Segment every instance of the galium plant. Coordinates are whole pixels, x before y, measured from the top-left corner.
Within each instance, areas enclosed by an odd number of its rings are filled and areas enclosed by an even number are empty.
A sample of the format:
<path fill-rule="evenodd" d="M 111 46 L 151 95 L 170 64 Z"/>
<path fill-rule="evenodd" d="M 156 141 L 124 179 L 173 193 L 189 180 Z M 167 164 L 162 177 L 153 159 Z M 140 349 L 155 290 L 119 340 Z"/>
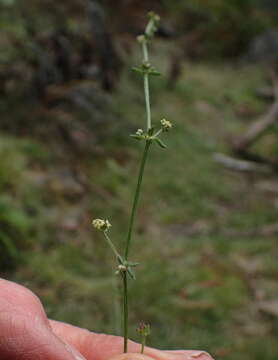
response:
<path fill-rule="evenodd" d="M 137 37 L 138 43 L 141 45 L 143 56 L 142 64 L 132 69 L 143 76 L 146 113 L 146 124 L 145 129 L 139 128 L 131 137 L 144 143 L 144 147 L 138 174 L 137 184 L 135 190 L 127 231 L 124 251 L 121 255 L 110 238 L 109 231 L 111 224 L 107 219 L 93 219 L 92 224 L 95 228 L 103 233 L 104 237 L 116 258 L 117 264 L 116 274 L 119 275 L 122 281 L 123 322 L 124 352 L 127 352 L 128 336 L 128 280 L 135 280 L 134 268 L 138 263 L 130 261 L 129 257 L 130 247 L 132 240 L 134 226 L 145 167 L 151 145 L 156 144 L 163 148 L 167 147 L 161 139 L 162 133 L 167 132 L 172 129 L 172 123 L 164 118 L 160 120 L 159 126 L 153 126 L 152 119 L 150 101 L 149 80 L 151 76 L 161 75 L 150 62 L 148 48 L 157 30 L 160 19 L 158 15 L 151 11 L 148 15 L 149 19 L 144 34 Z M 141 352 L 143 354 L 146 338 L 150 333 L 150 326 L 141 322 L 137 330 L 141 338 L 142 347 Z"/>

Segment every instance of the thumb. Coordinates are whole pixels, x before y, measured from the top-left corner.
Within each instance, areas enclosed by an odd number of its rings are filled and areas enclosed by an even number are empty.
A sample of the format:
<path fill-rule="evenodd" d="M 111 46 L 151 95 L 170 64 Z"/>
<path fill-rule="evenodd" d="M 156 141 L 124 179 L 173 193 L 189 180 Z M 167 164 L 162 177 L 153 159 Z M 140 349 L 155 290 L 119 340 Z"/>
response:
<path fill-rule="evenodd" d="M 84 360 L 84 358 L 72 348 L 61 340 L 54 334 L 46 317 L 42 306 L 39 300 L 35 295 L 25 288 L 16 284 L 0 279 L 0 356 L 1 360 Z"/>
<path fill-rule="evenodd" d="M 84 360 L 84 358 L 71 347 L 56 337 L 52 332 L 50 328 L 36 319 L 28 316 L 8 313 L 2 313 L 0 316 L 0 327 L 2 335 L 0 341 L 0 348 L 1 360 Z"/>

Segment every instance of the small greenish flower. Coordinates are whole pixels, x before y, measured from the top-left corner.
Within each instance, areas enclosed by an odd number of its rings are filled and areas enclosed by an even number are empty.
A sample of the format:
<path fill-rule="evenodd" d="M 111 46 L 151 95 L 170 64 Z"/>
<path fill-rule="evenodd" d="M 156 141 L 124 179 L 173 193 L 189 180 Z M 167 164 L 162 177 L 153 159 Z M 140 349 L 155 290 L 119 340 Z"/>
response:
<path fill-rule="evenodd" d="M 171 129 L 173 126 L 171 122 L 165 119 L 161 119 L 160 124 L 161 122 L 162 128 L 162 130 L 166 132 L 170 130 L 171 130 Z"/>
<path fill-rule="evenodd" d="M 143 70 L 145 70 L 146 71 L 151 69 L 151 65 L 150 62 L 146 61 L 143 61 L 142 66 Z"/>
<path fill-rule="evenodd" d="M 145 32 L 145 36 L 149 39 L 153 37 L 158 28 L 158 23 L 159 25 L 160 18 L 157 14 L 153 12 L 149 12 L 148 17 L 149 15 L 149 21 L 146 28 Z"/>
<path fill-rule="evenodd" d="M 149 324 L 145 324 L 142 320 L 139 324 L 139 325 L 136 330 L 141 336 L 148 337 L 146 336 L 150 335 L 151 329 L 150 331 L 150 326 Z"/>
<path fill-rule="evenodd" d="M 142 44 L 142 43 L 146 42 L 146 38 L 145 35 L 140 35 L 136 37 L 138 38 L 137 39 L 138 43 Z"/>
<path fill-rule="evenodd" d="M 141 337 L 141 355 L 142 353 L 143 355 L 146 342 L 146 337 L 150 335 L 150 326 L 149 324 L 145 324 L 142 320 L 136 330 Z"/>
<path fill-rule="evenodd" d="M 137 140 L 141 141 L 142 140 L 146 140 L 148 138 L 148 134 L 143 131 L 143 129 L 136 129 L 138 130 L 134 133 L 136 134 L 133 134 L 129 135 Z"/>
<path fill-rule="evenodd" d="M 99 219 L 95 219 L 92 221 L 92 225 L 98 230 L 102 231 L 106 231 L 112 226 L 108 220 Z"/>
<path fill-rule="evenodd" d="M 128 270 L 126 266 L 122 264 L 120 264 L 119 266 L 118 264 L 117 271 L 115 273 L 116 275 L 120 275 L 119 274 L 127 271 Z"/>
<path fill-rule="evenodd" d="M 149 19 L 153 19 L 157 24 L 160 20 L 160 16 L 154 12 L 152 11 L 151 10 L 148 14 Z"/>

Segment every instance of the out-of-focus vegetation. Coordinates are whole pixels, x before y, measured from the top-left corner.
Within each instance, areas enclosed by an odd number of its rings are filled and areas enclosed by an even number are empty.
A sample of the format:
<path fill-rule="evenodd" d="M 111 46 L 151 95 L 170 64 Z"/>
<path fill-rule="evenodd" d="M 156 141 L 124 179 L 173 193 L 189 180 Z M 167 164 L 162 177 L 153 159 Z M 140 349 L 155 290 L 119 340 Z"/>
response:
<path fill-rule="evenodd" d="M 222 56 L 229 57 L 235 57 L 245 51 L 248 44 L 254 36 L 277 23 L 277 3 L 273 3 L 262 0 L 248 0 L 244 1 L 238 0 L 225 1 L 221 0 L 216 0 L 204 1 L 200 0 L 178 1 L 180 0 L 169 1 L 165 0 L 163 5 L 175 15 L 179 13 L 179 25 L 180 31 L 188 40 L 194 49 L 187 49 L 193 51 L 193 55 L 197 56 L 216 57 Z"/>
<path fill-rule="evenodd" d="M 135 329 L 140 319 L 152 324 L 151 345 L 163 348 L 203 348 L 218 358 L 230 360 L 257 359 L 276 360 L 278 355 L 277 334 L 277 305 L 278 277 L 276 232 L 278 183 L 276 173 L 238 172 L 226 170 L 214 161 L 214 152 L 229 152 L 229 137 L 241 134 L 252 121 L 267 109 L 270 101 L 257 96 L 255 90 L 268 84 L 268 70 L 250 63 L 231 62 L 244 56 L 253 37 L 275 28 L 277 3 L 269 1 L 119 1 L 116 10 L 110 1 L 87 3 L 75 0 L 61 3 L 28 1 L 28 12 L 23 1 L 1 0 L 0 5 L 1 45 L 0 64 L 1 89 L 0 108 L 0 264 L 2 275 L 28 286 L 40 296 L 50 317 L 98 331 L 119 333 L 119 304 L 113 264 L 102 238 L 91 231 L 90 222 L 93 217 L 107 217 L 113 224 L 112 235 L 121 247 L 131 202 L 140 144 L 135 143 L 127 136 L 145 123 L 141 83 L 128 69 L 141 59 L 134 46 L 135 35 L 140 33 L 146 11 L 153 8 L 164 16 L 159 39 L 154 49 L 154 62 L 166 76 L 152 82 L 152 96 L 154 119 L 158 121 L 163 113 L 176 125 L 168 140 L 168 148 L 164 153 L 154 148 L 145 179 L 132 258 L 142 264 L 137 270 L 138 278 L 131 291 L 131 317 L 132 337 L 136 339 Z M 268 136 L 253 146 L 253 150 L 275 159 L 277 155 L 277 132 L 275 127 Z"/>

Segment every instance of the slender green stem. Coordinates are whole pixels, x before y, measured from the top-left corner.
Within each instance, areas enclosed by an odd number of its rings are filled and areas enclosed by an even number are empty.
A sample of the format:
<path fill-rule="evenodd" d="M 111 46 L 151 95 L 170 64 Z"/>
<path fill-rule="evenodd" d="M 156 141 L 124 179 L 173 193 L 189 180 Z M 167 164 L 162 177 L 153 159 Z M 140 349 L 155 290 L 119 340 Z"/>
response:
<path fill-rule="evenodd" d="M 161 134 L 163 130 L 161 129 L 160 129 L 152 136 L 155 137 L 156 137 Z"/>
<path fill-rule="evenodd" d="M 128 232 L 125 251 L 125 259 L 127 262 L 128 257 L 131 239 L 134 222 L 136 212 L 141 188 L 144 171 L 148 153 L 152 141 L 147 141 L 145 145 L 140 167 L 136 189 L 130 219 L 129 221 Z M 123 317 L 124 321 L 123 325 L 124 343 L 124 352 L 127 352 L 128 330 L 128 301 L 127 272 L 123 272 Z"/>
<path fill-rule="evenodd" d="M 139 197 L 141 188 L 144 171 L 147 158 L 149 149 L 151 144 L 151 141 L 146 141 L 146 142 L 141 162 L 138 178 L 137 184 L 135 192 L 131 214 L 128 227 L 128 233 L 126 242 L 125 253 L 125 259 L 127 260 L 128 258 L 130 245 L 132 234 L 134 222 L 135 217 L 138 204 Z"/>
<path fill-rule="evenodd" d="M 144 74 L 144 80 L 145 98 L 146 107 L 147 119 L 147 129 L 149 130 L 151 127 L 151 113 L 150 104 L 149 87 L 149 76 L 148 74 Z"/>
<path fill-rule="evenodd" d="M 127 353 L 128 347 L 128 289 L 127 284 L 127 272 L 123 272 L 122 276 L 123 280 L 123 324 L 124 342 L 124 353 Z"/>
<path fill-rule="evenodd" d="M 150 74 L 146 73 L 144 75 L 144 88 L 145 100 L 147 119 L 147 129 L 148 131 L 151 127 L 152 126 L 151 121 L 151 112 L 150 103 L 149 84 L 149 75 Z M 145 63 L 148 63 L 149 61 L 148 50 L 147 43 L 145 40 L 142 44 L 143 55 L 143 59 Z"/>
<path fill-rule="evenodd" d="M 118 252 L 113 243 L 109 237 L 106 231 L 104 231 L 104 235 L 107 241 L 107 242 L 115 255 L 118 260 L 120 260 L 121 263 L 123 263 L 123 260 L 121 256 Z"/>
<path fill-rule="evenodd" d="M 123 271 L 121 274 L 123 281 L 123 323 L 124 343 L 124 352 L 127 352 L 128 334 L 128 298 L 127 277 L 127 271 Z M 115 255 L 118 261 L 123 265 L 124 261 L 120 254 L 118 252 L 116 248 L 111 240 L 108 235 L 106 231 L 104 231 L 104 235 L 107 241 L 107 242 Z"/>
<path fill-rule="evenodd" d="M 121 292 L 121 288 L 118 277 L 115 277 L 113 282 L 114 290 L 114 326 L 115 334 L 119 336 L 121 333 L 122 309 L 122 305 L 121 298 L 122 294 Z"/>
<path fill-rule="evenodd" d="M 146 337 L 144 336 L 142 336 L 141 347 L 141 354 L 145 353 L 144 352 L 144 349 L 146 341 Z"/>
<path fill-rule="evenodd" d="M 143 54 L 144 62 L 148 62 L 149 60 L 148 49 L 147 45 L 147 41 L 146 40 L 142 42 L 142 46 Z"/>
<path fill-rule="evenodd" d="M 140 166 L 136 188 L 130 217 L 128 227 L 127 237 L 125 247 L 125 254 L 124 258 L 125 262 L 128 262 L 128 258 L 129 252 L 133 229 L 135 217 L 139 199 L 145 166 L 151 142 L 150 140 L 147 140 L 145 144 Z M 123 283 L 123 324 L 124 346 L 124 352 L 127 353 L 128 337 L 128 286 L 127 273 L 126 271 L 122 273 Z M 146 72 L 144 75 L 144 92 L 146 109 L 147 121 L 147 130 L 150 130 L 152 126 L 151 119 L 150 97 L 149 90 L 149 76 Z M 143 58 L 145 64 L 149 62 L 148 50 L 147 45 L 147 41 L 142 42 Z M 144 349 L 144 344 L 143 346 L 142 352 Z"/>
<path fill-rule="evenodd" d="M 135 216 L 138 204 L 141 187 L 145 166 L 148 153 L 152 141 L 146 141 L 146 142 L 141 162 L 138 178 L 132 209 L 128 227 L 128 233 L 126 242 L 125 253 L 125 259 L 128 259 L 129 250 L 131 239 Z M 151 115 L 150 106 L 149 85 L 149 81 L 148 74 L 144 74 L 144 90 L 146 107 L 147 117 L 147 129 L 151 129 Z M 148 62 L 149 59 L 148 54 L 147 42 L 142 42 L 142 46 L 144 61 Z"/>

